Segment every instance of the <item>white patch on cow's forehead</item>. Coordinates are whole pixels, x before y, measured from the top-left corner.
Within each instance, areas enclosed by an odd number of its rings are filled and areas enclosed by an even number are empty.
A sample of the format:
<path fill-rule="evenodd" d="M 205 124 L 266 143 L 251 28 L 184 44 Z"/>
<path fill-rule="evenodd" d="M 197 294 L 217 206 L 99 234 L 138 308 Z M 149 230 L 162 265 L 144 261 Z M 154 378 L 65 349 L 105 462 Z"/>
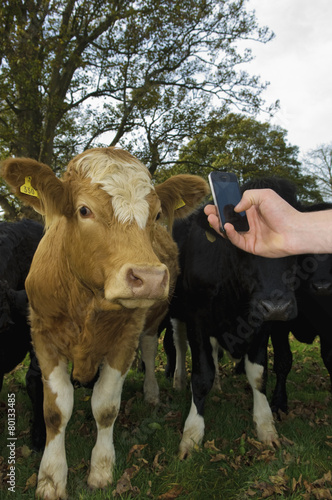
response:
<path fill-rule="evenodd" d="M 115 216 L 121 223 L 132 222 L 135 220 L 139 227 L 143 229 L 146 225 L 149 213 L 149 204 L 145 198 L 150 193 L 153 188 L 147 168 L 140 162 L 136 158 L 132 158 L 129 162 L 122 160 L 114 159 L 106 154 L 87 153 L 81 160 L 77 166 L 80 171 L 85 175 L 91 178 L 92 182 L 101 184 L 103 189 L 112 197 L 112 204 Z"/>

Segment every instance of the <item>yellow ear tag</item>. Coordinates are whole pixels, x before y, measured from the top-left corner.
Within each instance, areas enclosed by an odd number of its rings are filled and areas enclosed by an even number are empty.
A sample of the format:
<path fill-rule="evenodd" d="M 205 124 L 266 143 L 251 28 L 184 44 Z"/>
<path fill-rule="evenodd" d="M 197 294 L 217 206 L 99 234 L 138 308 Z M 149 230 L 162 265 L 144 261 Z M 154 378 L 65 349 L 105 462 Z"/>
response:
<path fill-rule="evenodd" d="M 176 206 L 175 205 L 175 210 L 182 208 L 184 205 L 185 207 L 185 203 L 181 198 L 180 200 Z"/>
<path fill-rule="evenodd" d="M 31 176 L 27 176 L 26 178 L 25 176 L 25 184 L 20 187 L 20 192 L 22 192 L 24 194 L 32 196 L 39 198 L 38 191 L 31 186 Z"/>
<path fill-rule="evenodd" d="M 209 241 L 212 243 L 216 241 L 216 236 L 212 234 L 208 231 L 205 232 L 206 237 L 208 240 Z"/>

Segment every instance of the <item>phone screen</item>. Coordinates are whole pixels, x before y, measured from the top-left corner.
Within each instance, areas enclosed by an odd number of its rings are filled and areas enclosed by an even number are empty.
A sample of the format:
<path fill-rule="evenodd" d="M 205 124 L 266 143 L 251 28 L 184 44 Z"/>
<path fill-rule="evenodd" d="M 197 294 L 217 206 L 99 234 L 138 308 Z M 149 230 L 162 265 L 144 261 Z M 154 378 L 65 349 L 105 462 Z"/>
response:
<path fill-rule="evenodd" d="M 241 199 L 241 194 L 238 182 L 235 174 L 220 172 L 213 172 L 209 175 L 209 179 L 214 200 L 218 210 L 221 223 L 221 230 L 224 231 L 224 224 L 227 222 L 232 223 L 237 232 L 244 232 L 249 230 L 249 226 L 245 212 L 235 213 L 233 208 L 238 204 Z"/>

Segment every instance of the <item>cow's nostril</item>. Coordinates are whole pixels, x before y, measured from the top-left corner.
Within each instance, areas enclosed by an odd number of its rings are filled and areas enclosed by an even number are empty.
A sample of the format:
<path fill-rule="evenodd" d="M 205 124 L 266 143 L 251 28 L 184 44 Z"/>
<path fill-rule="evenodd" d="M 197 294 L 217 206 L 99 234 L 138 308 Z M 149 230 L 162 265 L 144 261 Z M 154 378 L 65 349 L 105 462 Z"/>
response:
<path fill-rule="evenodd" d="M 131 288 L 138 288 L 142 287 L 144 283 L 142 279 L 134 273 L 133 269 L 130 269 L 127 274 L 127 280 L 130 287 Z"/>
<path fill-rule="evenodd" d="M 167 293 L 169 279 L 168 276 L 168 272 L 164 264 L 159 266 L 129 266 L 126 272 L 125 277 L 127 285 L 134 297 L 157 298 L 162 297 Z"/>

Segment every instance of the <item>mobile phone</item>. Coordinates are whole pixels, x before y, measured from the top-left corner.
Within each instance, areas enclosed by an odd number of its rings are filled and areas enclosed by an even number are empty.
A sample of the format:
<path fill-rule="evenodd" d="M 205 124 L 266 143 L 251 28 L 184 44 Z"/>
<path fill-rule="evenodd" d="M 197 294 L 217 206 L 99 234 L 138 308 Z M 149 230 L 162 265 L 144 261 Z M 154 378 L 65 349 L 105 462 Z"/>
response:
<path fill-rule="evenodd" d="M 238 204 L 242 197 L 236 174 L 227 172 L 215 171 L 210 173 L 208 177 L 215 205 L 216 205 L 221 225 L 220 230 L 225 233 L 224 226 L 226 222 L 232 223 L 236 231 L 241 232 L 245 232 L 249 230 L 249 225 L 245 211 L 238 213 L 234 212 L 234 207 Z"/>

